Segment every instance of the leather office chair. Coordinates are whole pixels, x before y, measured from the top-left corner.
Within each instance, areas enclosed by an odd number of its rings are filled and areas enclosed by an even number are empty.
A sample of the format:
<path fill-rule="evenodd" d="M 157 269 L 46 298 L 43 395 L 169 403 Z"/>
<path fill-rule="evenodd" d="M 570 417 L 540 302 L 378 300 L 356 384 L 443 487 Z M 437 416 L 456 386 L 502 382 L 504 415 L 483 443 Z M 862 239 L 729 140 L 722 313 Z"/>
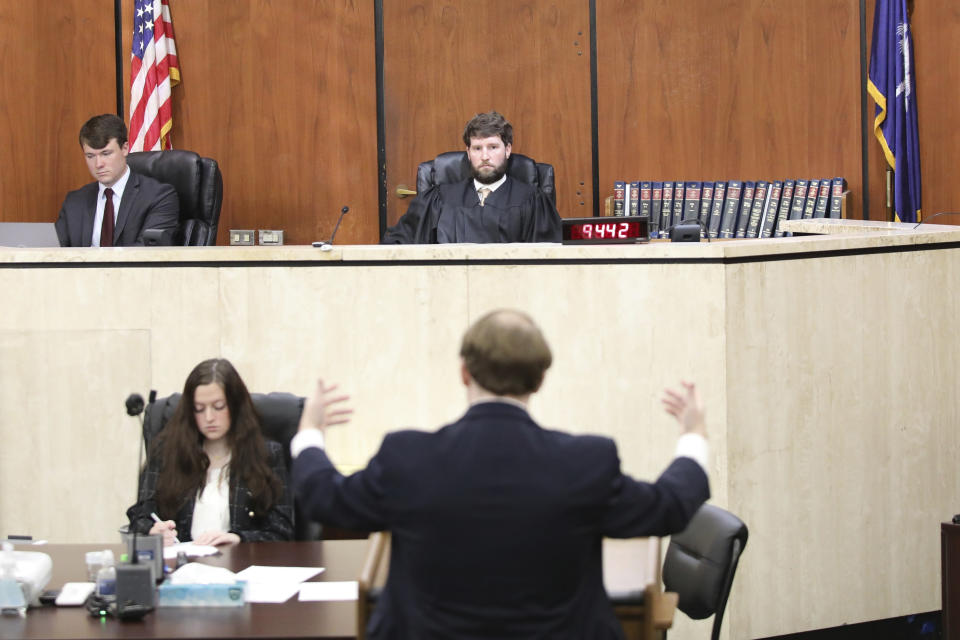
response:
<path fill-rule="evenodd" d="M 178 194 L 180 209 L 180 221 L 173 239 L 173 244 L 187 246 L 215 245 L 223 194 L 222 176 L 216 161 L 186 150 L 168 150 L 164 151 L 134 152 L 128 154 L 127 161 L 132 170 L 173 186 Z"/>
<path fill-rule="evenodd" d="M 303 409 L 305 398 L 288 393 L 275 392 L 267 394 L 252 393 L 251 397 L 261 420 L 261 427 L 264 437 L 279 443 L 283 449 L 287 470 L 291 467 L 290 441 L 297 432 L 299 422 Z M 144 415 L 143 436 L 147 449 L 172 416 L 181 397 L 179 392 L 147 404 Z M 299 506 L 295 504 L 295 520 L 294 539 L 299 540 L 312 540 L 319 539 L 321 531 L 319 524 L 310 521 L 300 514 Z"/>
<path fill-rule="evenodd" d="M 438 184 L 460 182 L 471 177 L 472 173 L 470 164 L 465 151 L 443 152 L 433 160 L 419 164 L 417 174 L 417 192 L 421 193 Z M 508 161 L 507 174 L 519 181 L 534 185 L 544 193 L 555 207 L 556 199 L 553 165 L 543 163 L 538 163 L 524 155 L 512 153 Z"/>
<path fill-rule="evenodd" d="M 665 557 L 663 569 L 663 580 L 666 590 L 678 594 L 678 608 L 691 618 L 702 620 L 714 614 L 712 640 L 718 639 L 725 608 L 739 560 L 747 541 L 748 533 L 746 525 L 737 517 L 725 510 L 710 504 L 703 504 L 684 531 L 672 537 Z"/>

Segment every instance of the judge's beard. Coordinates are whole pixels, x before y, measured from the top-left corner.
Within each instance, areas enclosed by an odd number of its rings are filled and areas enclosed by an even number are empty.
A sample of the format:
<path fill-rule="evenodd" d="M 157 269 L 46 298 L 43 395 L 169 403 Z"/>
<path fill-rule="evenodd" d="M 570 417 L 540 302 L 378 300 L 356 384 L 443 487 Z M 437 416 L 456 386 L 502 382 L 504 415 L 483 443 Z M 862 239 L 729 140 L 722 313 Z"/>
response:
<path fill-rule="evenodd" d="M 479 170 L 474 167 L 471 167 L 473 176 L 476 181 L 482 184 L 492 184 L 500 180 L 505 175 L 506 167 L 506 160 L 500 166 L 487 166 L 483 167 Z"/>

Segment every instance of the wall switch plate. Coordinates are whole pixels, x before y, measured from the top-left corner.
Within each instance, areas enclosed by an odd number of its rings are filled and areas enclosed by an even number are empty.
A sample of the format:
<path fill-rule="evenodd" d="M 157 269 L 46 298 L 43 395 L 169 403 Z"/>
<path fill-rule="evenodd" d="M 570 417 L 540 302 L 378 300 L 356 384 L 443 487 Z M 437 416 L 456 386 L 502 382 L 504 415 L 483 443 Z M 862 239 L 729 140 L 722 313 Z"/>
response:
<path fill-rule="evenodd" d="M 254 230 L 235 230 L 231 229 L 229 233 L 229 244 L 232 246 L 252 246 L 254 243 Z"/>
<path fill-rule="evenodd" d="M 258 245 L 284 245 L 283 238 L 284 233 L 283 230 L 266 230 L 262 229 L 258 231 Z"/>

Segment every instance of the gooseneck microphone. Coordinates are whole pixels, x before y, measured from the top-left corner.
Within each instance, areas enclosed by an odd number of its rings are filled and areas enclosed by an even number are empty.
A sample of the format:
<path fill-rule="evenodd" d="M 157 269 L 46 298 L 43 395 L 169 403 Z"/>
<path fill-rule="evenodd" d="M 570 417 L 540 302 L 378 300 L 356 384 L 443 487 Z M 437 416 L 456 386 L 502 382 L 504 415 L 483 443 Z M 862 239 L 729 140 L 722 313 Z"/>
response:
<path fill-rule="evenodd" d="M 312 247 L 319 247 L 323 251 L 328 251 L 332 250 L 334 239 L 344 215 L 349 212 L 349 206 L 343 206 L 329 241 L 317 241 L 312 243 Z"/>

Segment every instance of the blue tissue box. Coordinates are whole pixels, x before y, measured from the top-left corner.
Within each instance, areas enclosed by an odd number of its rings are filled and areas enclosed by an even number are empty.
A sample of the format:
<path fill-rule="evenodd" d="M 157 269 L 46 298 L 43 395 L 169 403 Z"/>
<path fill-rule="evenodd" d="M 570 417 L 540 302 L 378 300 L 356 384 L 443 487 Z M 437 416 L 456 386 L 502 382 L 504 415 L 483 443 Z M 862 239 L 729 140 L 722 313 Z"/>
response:
<path fill-rule="evenodd" d="M 158 587 L 158 607 L 242 607 L 245 603 L 245 590 L 246 582 L 240 581 L 233 584 L 191 584 L 175 585 L 166 581 Z"/>

